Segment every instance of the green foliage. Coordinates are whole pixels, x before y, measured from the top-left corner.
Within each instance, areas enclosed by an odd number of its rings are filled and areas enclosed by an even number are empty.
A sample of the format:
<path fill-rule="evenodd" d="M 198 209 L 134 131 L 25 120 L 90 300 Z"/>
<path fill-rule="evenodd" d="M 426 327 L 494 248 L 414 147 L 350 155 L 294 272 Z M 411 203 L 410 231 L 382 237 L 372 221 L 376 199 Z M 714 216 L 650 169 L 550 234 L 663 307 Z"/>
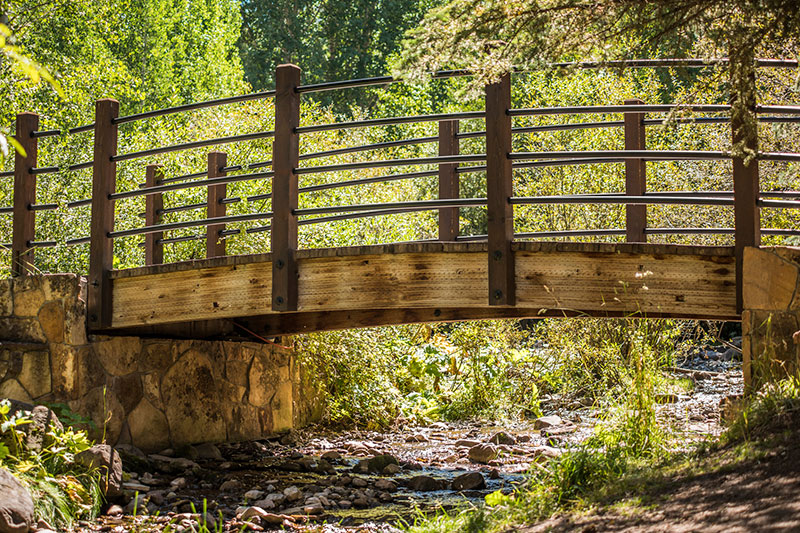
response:
<path fill-rule="evenodd" d="M 425 12 L 441 0 L 381 0 L 376 2 L 367 0 L 350 1 L 342 0 L 282 0 L 278 1 L 256 0 L 243 0 L 242 5 L 243 25 L 240 46 L 246 78 L 255 88 L 264 89 L 274 87 L 274 68 L 281 63 L 295 63 L 303 69 L 305 83 L 362 78 L 385 75 L 387 57 L 395 51 L 404 32 L 419 22 Z M 315 96 L 325 102 L 336 102 L 338 110 L 344 110 L 347 103 L 357 103 L 362 107 L 369 104 L 362 98 L 363 92 L 356 90 L 343 93 L 325 93 Z"/>
<path fill-rule="evenodd" d="M 103 500 L 100 486 L 101 474 L 96 470 L 90 470 L 75 463 L 74 458 L 76 454 L 89 448 L 91 444 L 85 432 L 68 428 L 61 430 L 53 426 L 48 427 L 41 450 L 28 448 L 26 427 L 31 423 L 30 413 L 20 411 L 10 416 L 10 403 L 3 399 L 0 403 L 0 466 L 7 469 L 27 485 L 33 496 L 36 516 L 55 526 L 69 528 L 76 519 L 92 519 L 98 514 Z"/>

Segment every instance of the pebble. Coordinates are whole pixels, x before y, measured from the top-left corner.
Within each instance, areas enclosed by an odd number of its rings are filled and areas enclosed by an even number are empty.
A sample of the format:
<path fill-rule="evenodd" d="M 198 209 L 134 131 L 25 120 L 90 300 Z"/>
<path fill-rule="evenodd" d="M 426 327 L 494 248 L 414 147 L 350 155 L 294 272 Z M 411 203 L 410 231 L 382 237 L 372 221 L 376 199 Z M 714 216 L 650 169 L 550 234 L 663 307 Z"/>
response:
<path fill-rule="evenodd" d="M 397 490 L 397 485 L 393 481 L 386 479 L 380 479 L 375 482 L 374 486 L 377 490 L 384 491 L 393 492 Z"/>
<path fill-rule="evenodd" d="M 234 492 L 239 490 L 242 488 L 242 484 L 239 480 L 235 479 L 229 479 L 222 483 L 219 488 L 220 492 Z"/>
<path fill-rule="evenodd" d="M 498 456 L 498 451 L 496 447 L 490 444 L 479 444 L 469 448 L 468 457 L 471 461 L 485 464 L 490 462 Z"/>
<path fill-rule="evenodd" d="M 542 429 L 560 425 L 563 424 L 563 420 L 557 415 L 551 415 L 538 418 L 534 421 L 534 429 Z"/>
<path fill-rule="evenodd" d="M 486 486 L 485 480 L 483 476 L 480 472 L 470 472 L 458 476 L 452 480 L 452 488 L 457 491 L 466 490 L 477 490 L 484 489 Z"/>
<path fill-rule="evenodd" d="M 426 475 L 420 475 L 411 478 L 408 482 L 408 487 L 412 490 L 422 492 L 434 491 L 443 489 L 442 482 Z"/>
<path fill-rule="evenodd" d="M 291 486 L 284 489 L 283 493 L 287 501 L 292 502 L 296 501 L 302 498 L 303 493 L 297 486 Z"/>
<path fill-rule="evenodd" d="M 489 439 L 489 443 L 504 445 L 512 445 L 516 444 L 517 440 L 513 436 L 508 433 L 504 431 L 498 432 Z"/>
<path fill-rule="evenodd" d="M 264 493 L 262 490 L 253 489 L 244 493 L 244 498 L 248 500 L 249 501 L 260 500 Z"/>

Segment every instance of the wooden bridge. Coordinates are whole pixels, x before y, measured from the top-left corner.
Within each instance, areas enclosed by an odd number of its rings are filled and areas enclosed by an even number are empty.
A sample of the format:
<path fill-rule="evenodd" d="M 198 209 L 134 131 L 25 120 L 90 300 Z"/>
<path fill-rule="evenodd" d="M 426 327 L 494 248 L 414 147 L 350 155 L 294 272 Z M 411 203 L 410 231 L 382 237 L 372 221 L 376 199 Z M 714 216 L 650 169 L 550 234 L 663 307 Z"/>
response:
<path fill-rule="evenodd" d="M 798 229 L 761 229 L 760 209 L 800 207 L 800 192 L 759 190 L 759 161 L 800 161 L 800 153 L 759 152 L 754 140 L 747 147 L 758 156 L 747 161 L 726 151 L 646 150 L 646 127 L 664 122 L 663 115 L 677 109 L 698 115 L 691 122 L 730 123 L 730 105 L 647 105 L 636 99 L 599 106 L 513 109 L 511 74 L 485 88 L 485 109 L 480 111 L 374 119 L 301 126 L 301 96 L 315 92 L 392 84 L 401 80 L 379 78 L 302 85 L 300 68 L 284 64 L 276 70 L 276 90 L 119 117 L 116 100 L 98 100 L 94 123 L 69 130 L 66 135 L 93 134 L 93 160 L 63 168 L 37 165 L 38 140 L 65 134 L 58 130 L 40 130 L 38 115 L 21 112 L 16 120 L 16 137 L 26 154 L 16 156 L 14 170 L 0 174 L 14 177 L 14 203 L 0 212 L 13 215 L 12 274 L 25 275 L 33 271 L 36 247 L 89 245 L 90 260 L 87 301 L 90 328 L 94 331 L 197 337 L 226 336 L 244 331 L 267 336 L 341 328 L 418 322 L 575 315 L 668 317 L 739 320 L 742 307 L 744 249 L 760 246 L 760 234 L 799 235 Z M 244 101 L 275 98 L 275 130 L 117 154 L 118 127 L 150 118 Z M 328 185 L 335 188 L 424 176 L 439 176 L 437 199 L 299 208 L 298 198 L 312 188 L 299 188 L 299 176 L 371 168 L 401 168 L 431 164 L 433 170 L 390 174 Z M 438 211 L 439 236 L 437 240 L 324 249 L 298 249 L 298 225 L 422 211 Z M 69 200 L 66 209 L 91 205 L 91 234 L 62 242 L 35 239 L 36 211 L 56 210 L 65 206 L 36 203 L 36 175 L 92 168 L 92 198 Z M 599 194 L 522 197 L 514 195 L 514 173 L 517 169 L 558 165 L 581 165 L 599 163 L 624 163 L 626 190 Z M 172 152 L 273 137 L 273 160 L 229 166 L 225 152 L 209 152 L 207 170 L 181 176 L 165 176 L 160 165 L 148 164 L 143 187 L 117 191 L 117 163 Z M 527 233 L 514 232 L 514 210 L 517 205 L 567 204 L 621 204 L 626 208 L 626 227 Z M 647 191 L 646 180 L 647 161 L 730 160 L 734 187 L 731 191 Z M 439 135 L 300 155 L 299 136 L 313 132 L 438 121 Z M 625 150 L 514 152 L 512 140 L 516 134 L 582 128 L 624 128 Z M 733 206 L 735 225 L 730 228 L 653 228 L 647 224 L 647 205 Z M 301 166 L 303 160 L 423 143 L 438 143 L 438 156 Z M 226 183 L 271 180 L 271 193 L 247 198 L 270 200 L 271 211 L 228 216 L 225 206 L 240 199 L 226 197 Z M 189 227 L 205 228 L 207 259 L 163 264 L 164 246 L 187 238 L 165 236 L 171 231 Z M 605 114 L 622 113 L 623 120 L 515 128 L 514 117 Z M 255 255 L 226 255 L 225 235 L 270 231 L 270 249 Z M 143 235 L 144 267 L 114 270 L 114 239 Z M 734 246 L 703 246 L 647 243 L 648 237 L 662 234 L 732 234 Z M 115 202 L 145 196 L 144 226 L 132 229 L 115 230 Z M 459 235 L 459 208 L 485 207 L 488 217 L 488 235 Z M 760 122 L 800 122 L 800 107 L 760 105 L 750 111 Z M 207 188 L 207 203 L 164 208 L 164 194 L 190 188 Z M 459 198 L 459 175 L 471 172 L 486 172 L 486 197 Z M 186 222 L 162 223 L 164 213 L 206 209 L 206 217 Z M 627 242 L 550 242 L 548 238 L 623 235 Z M 485 154 L 460 154 L 459 140 L 485 137 Z M 486 130 L 461 134 L 459 122 L 482 119 Z M 631 68 L 675 66 L 675 60 L 628 62 Z M 717 67 L 725 61 L 682 60 L 679 64 L 691 68 Z M 262 220 L 265 224 L 244 231 L 227 229 L 227 223 Z M 760 60 L 760 67 L 797 68 L 797 61 Z M 467 76 L 466 71 L 436 72 L 434 79 Z"/>

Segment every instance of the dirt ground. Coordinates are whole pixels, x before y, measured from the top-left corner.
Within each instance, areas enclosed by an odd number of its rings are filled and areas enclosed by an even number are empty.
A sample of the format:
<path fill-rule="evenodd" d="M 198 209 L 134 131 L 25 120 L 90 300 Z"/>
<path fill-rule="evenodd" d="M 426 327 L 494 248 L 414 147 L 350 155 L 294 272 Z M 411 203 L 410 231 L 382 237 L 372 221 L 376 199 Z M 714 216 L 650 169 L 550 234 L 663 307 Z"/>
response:
<path fill-rule="evenodd" d="M 523 530 L 527 533 L 562 532 L 598 533 L 603 532 L 724 532 L 728 533 L 755 532 L 800 531 L 800 437 L 800 433 L 796 432 L 789 443 L 757 461 L 748 461 L 725 466 L 714 472 L 665 480 L 637 495 L 642 500 L 639 506 L 607 505 L 587 515 L 556 517 Z M 634 510 L 626 513 L 620 509 Z"/>

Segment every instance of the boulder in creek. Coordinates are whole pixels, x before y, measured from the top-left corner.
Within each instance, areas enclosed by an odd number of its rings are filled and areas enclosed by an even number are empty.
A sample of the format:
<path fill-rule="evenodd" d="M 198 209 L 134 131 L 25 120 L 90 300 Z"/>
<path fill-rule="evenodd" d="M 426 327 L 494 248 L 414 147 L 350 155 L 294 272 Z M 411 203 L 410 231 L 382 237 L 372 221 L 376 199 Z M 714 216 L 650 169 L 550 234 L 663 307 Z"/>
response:
<path fill-rule="evenodd" d="M 453 479 L 452 484 L 452 488 L 457 491 L 466 490 L 477 490 L 484 489 L 486 486 L 484 476 L 479 472 L 469 472 L 460 475 Z"/>

